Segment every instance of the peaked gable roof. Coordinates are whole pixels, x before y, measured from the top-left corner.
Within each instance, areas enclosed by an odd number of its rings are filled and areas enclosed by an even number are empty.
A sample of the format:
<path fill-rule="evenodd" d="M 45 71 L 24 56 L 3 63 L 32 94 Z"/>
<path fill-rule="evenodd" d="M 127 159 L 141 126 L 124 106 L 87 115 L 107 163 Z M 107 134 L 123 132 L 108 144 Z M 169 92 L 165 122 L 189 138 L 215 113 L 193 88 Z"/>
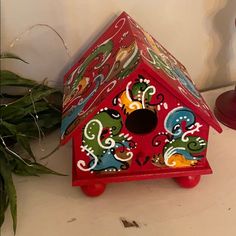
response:
<path fill-rule="evenodd" d="M 61 143 L 64 144 L 71 138 L 77 128 L 79 123 L 92 112 L 96 110 L 102 101 L 113 89 L 121 84 L 124 78 L 131 74 L 136 67 L 141 61 L 153 69 L 163 81 L 159 81 L 176 96 L 181 100 L 184 100 L 198 115 L 219 132 L 221 129 L 204 100 L 193 84 L 187 71 L 183 65 L 177 60 L 127 14 L 123 12 L 107 29 L 73 67 L 68 72 L 64 78 L 64 86 L 63 109 L 61 132 Z"/>

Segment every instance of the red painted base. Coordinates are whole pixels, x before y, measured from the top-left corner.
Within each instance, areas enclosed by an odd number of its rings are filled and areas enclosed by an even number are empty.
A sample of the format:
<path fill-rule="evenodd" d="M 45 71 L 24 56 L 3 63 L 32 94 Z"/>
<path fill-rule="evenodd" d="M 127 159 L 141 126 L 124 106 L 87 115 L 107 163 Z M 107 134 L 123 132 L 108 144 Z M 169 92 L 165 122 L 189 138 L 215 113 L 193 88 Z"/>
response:
<path fill-rule="evenodd" d="M 96 197 L 100 195 L 105 191 L 106 185 L 107 184 L 97 183 L 96 183 L 94 184 L 81 186 L 81 189 L 87 196 L 92 197 Z"/>
<path fill-rule="evenodd" d="M 189 176 L 179 177 L 175 178 L 175 180 L 181 187 L 186 188 L 192 188 L 196 186 L 199 182 L 201 177 L 200 175 L 197 175 L 193 176 Z"/>
<path fill-rule="evenodd" d="M 99 196 L 104 192 L 106 188 L 106 184 L 100 183 L 94 183 L 96 184 L 85 185 L 81 186 L 81 189 L 85 194 L 86 195 L 90 197 L 95 197 Z M 197 175 L 193 176 L 188 176 L 178 177 L 174 178 L 177 183 L 182 187 L 185 188 L 192 188 L 196 186 L 200 181 L 201 176 L 200 175 Z"/>
<path fill-rule="evenodd" d="M 220 95 L 217 99 L 215 104 L 215 108 L 214 112 L 216 117 L 220 122 L 229 127 L 233 129 L 236 129 L 236 87 L 235 90 L 228 91 Z"/>

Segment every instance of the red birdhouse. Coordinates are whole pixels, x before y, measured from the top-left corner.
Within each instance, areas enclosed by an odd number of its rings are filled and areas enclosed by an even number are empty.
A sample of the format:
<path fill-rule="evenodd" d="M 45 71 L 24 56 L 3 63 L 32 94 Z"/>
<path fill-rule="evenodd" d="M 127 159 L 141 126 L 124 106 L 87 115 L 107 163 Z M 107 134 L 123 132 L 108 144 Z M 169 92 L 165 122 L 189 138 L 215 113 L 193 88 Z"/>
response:
<path fill-rule="evenodd" d="M 160 44 L 128 15 L 124 12 L 114 21 L 68 72 L 65 76 L 64 83 L 63 115 L 61 129 L 61 143 L 65 144 L 68 140 L 73 139 L 73 186 L 80 186 L 87 195 L 94 196 L 101 194 L 104 190 L 106 183 L 167 177 L 176 179 L 179 184 L 184 187 L 193 187 L 198 183 L 201 175 L 208 174 L 212 172 L 206 158 L 209 125 L 221 133 L 221 128 L 215 119 L 204 100 L 194 85 L 185 67 Z"/>

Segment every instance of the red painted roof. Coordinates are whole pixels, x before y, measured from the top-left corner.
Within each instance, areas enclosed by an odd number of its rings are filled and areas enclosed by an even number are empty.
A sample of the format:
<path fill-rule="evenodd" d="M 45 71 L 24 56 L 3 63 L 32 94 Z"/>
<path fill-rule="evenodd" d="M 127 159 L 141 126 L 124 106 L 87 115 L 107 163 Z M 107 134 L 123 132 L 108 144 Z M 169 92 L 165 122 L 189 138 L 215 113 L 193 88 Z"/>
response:
<path fill-rule="evenodd" d="M 90 48 L 86 51 L 82 57 L 67 73 L 64 78 L 64 87 L 63 110 L 61 130 L 61 143 L 64 144 L 71 138 L 77 128 L 78 124 L 93 111 L 97 109 L 101 102 L 113 89 L 121 84 L 123 79 L 127 77 L 136 67 L 140 59 L 140 52 L 138 49 L 137 44 L 131 31 L 128 19 L 126 13 L 122 13 L 105 31 Z"/>
<path fill-rule="evenodd" d="M 89 114 L 98 108 L 102 100 L 123 82 L 123 80 L 129 76 L 139 63 L 144 63 L 158 74 L 159 81 L 177 97 L 197 113 L 205 121 L 219 132 L 222 132 L 221 128 L 202 97 L 195 87 L 185 67 L 177 60 L 152 37 L 139 26 L 130 16 L 123 12 L 107 29 L 73 67 L 68 72 L 64 78 L 64 88 L 63 111 L 61 131 L 62 135 L 61 140 L 63 144 L 69 140 L 77 128 L 80 121 L 84 120 Z"/>

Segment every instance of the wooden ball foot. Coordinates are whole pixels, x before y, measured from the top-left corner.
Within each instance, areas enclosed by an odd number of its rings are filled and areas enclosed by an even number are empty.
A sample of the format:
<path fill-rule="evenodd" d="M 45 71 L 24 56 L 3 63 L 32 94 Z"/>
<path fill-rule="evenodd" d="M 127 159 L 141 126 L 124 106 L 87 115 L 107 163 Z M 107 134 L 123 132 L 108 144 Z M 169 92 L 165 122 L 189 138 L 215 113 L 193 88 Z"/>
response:
<path fill-rule="evenodd" d="M 187 176 L 179 177 L 175 178 L 175 180 L 181 187 L 186 188 L 192 188 L 196 186 L 199 182 L 201 177 L 200 175 L 195 175 L 197 176 Z"/>
<path fill-rule="evenodd" d="M 87 196 L 92 197 L 96 197 L 100 195 L 105 191 L 106 185 L 107 184 L 98 183 L 94 183 L 96 184 L 93 184 L 81 186 L 81 189 Z"/>

